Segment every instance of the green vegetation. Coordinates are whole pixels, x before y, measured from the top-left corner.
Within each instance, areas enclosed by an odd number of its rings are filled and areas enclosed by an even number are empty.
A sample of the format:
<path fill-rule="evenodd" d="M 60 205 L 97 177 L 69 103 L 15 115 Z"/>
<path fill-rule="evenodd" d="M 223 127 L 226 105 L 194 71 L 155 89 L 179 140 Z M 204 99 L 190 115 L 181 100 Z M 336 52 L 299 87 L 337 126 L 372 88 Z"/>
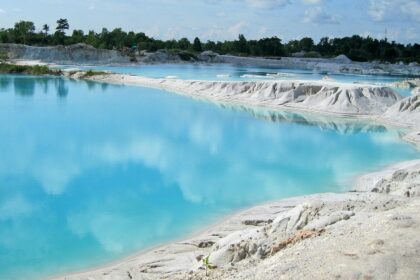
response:
<path fill-rule="evenodd" d="M 5 63 L 0 63 L 0 73 L 18 74 L 39 75 L 60 75 L 62 74 L 61 70 L 56 70 L 48 68 L 50 67 L 37 65 L 32 66 L 24 65 L 17 65 Z"/>
<path fill-rule="evenodd" d="M 317 58 L 321 57 L 320 53 L 315 51 L 309 51 L 305 53 L 304 56 L 306 58 Z"/>
<path fill-rule="evenodd" d="M 207 256 L 202 259 L 203 265 L 205 267 L 206 271 L 206 276 L 208 276 L 208 271 L 212 269 L 215 269 L 216 267 L 215 265 L 211 264 L 209 260 L 209 256 Z"/>
<path fill-rule="evenodd" d="M 53 75 L 58 76 L 64 74 L 62 70 L 56 69 L 52 69 L 47 66 L 41 65 L 18 65 L 2 62 L 0 65 L 0 74 L 16 74 L 39 75 Z M 99 75 L 106 75 L 108 72 L 101 71 L 88 70 L 82 74 L 80 78 L 87 78 Z M 68 73 L 71 75 L 76 73 L 77 71 Z"/>
<path fill-rule="evenodd" d="M 9 58 L 8 54 L 5 52 L 0 52 L 0 63 L 5 63 Z"/>
<path fill-rule="evenodd" d="M 87 78 L 99 75 L 103 75 L 107 74 L 107 72 L 101 71 L 88 70 L 88 72 L 87 70 L 83 76 L 83 78 Z"/>
<path fill-rule="evenodd" d="M 341 38 L 323 38 L 316 44 L 313 39 L 306 37 L 299 40 L 294 40 L 284 43 L 278 37 L 264 38 L 257 40 L 248 40 L 241 34 L 237 40 L 218 42 L 211 41 L 203 42 L 197 37 L 191 42 L 186 38 L 164 41 L 149 37 L 144 33 L 126 32 L 119 28 L 110 31 L 105 28 L 100 32 L 90 31 L 86 33 L 82 30 L 74 30 L 70 36 L 65 33 L 71 27 L 66 19 L 58 19 L 54 34 L 49 34 L 50 28 L 46 23 L 39 32 L 37 32 L 34 23 L 29 21 L 21 21 L 15 24 L 14 28 L 0 29 L 0 43 L 13 43 L 43 46 L 62 45 L 69 45 L 79 43 L 85 43 L 98 48 L 119 50 L 135 59 L 137 51 L 148 51 L 153 52 L 161 49 L 185 51 L 188 55 L 208 50 L 223 54 L 231 54 L 235 55 L 271 57 L 288 56 L 294 53 L 305 52 L 305 57 L 333 57 L 343 54 L 356 61 L 370 61 L 377 60 L 389 62 L 420 62 L 420 44 L 399 44 L 394 41 L 390 42 L 386 39 L 376 39 L 357 35 Z"/>
<path fill-rule="evenodd" d="M 198 52 L 202 52 L 203 51 L 202 44 L 199 38 L 197 36 L 194 40 L 193 45 L 192 47 L 194 51 Z"/>

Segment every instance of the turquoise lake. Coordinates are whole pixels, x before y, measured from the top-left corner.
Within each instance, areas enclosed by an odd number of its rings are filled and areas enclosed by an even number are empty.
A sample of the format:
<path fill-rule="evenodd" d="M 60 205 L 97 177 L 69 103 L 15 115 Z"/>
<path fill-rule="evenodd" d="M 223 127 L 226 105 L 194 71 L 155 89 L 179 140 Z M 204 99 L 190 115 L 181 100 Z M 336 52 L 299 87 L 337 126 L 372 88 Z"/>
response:
<path fill-rule="evenodd" d="M 355 176 L 401 161 L 419 158 L 419 152 L 410 145 L 400 140 L 400 131 L 382 126 L 335 119 L 326 119 L 305 115 L 221 106 L 154 89 L 103 84 L 58 78 L 0 75 L 0 279 L 37 279 L 85 269 L 117 260 L 146 248 L 181 238 L 205 227 L 238 210 L 268 201 L 292 196 L 324 192 L 348 191 Z"/>

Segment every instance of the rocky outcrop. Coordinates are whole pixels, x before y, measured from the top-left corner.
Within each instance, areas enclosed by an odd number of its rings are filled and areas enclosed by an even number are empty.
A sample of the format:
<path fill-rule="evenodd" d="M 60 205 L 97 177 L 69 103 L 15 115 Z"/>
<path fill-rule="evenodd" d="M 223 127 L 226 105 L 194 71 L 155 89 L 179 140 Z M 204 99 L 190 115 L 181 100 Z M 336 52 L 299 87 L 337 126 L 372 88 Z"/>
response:
<path fill-rule="evenodd" d="M 320 72 L 325 73 L 342 73 L 359 74 L 382 75 L 397 75 L 420 76 L 420 66 L 416 64 L 407 65 L 403 64 L 388 64 L 377 62 L 356 62 L 347 60 L 342 57 L 338 59 L 312 58 L 286 57 L 282 57 L 278 59 L 267 59 L 255 57 L 240 57 L 228 55 L 218 55 L 211 62 L 218 63 L 227 63 L 241 65 L 245 65 L 267 67 L 275 67 L 293 69 L 300 69 Z"/>
<path fill-rule="evenodd" d="M 149 64 L 170 63 L 179 63 L 183 62 L 183 61 L 179 55 L 179 54 L 166 50 L 159 50 L 153 53 L 147 53 L 142 57 L 139 58 L 139 62 Z"/>
<path fill-rule="evenodd" d="M 354 187 L 354 190 L 360 192 L 371 192 L 382 193 L 401 196 L 410 197 L 420 196 L 420 160 L 415 160 L 413 161 L 397 164 L 383 171 L 373 173 L 360 177 L 357 181 Z"/>
<path fill-rule="evenodd" d="M 352 63 L 352 60 L 345 55 L 343 54 L 337 56 L 333 59 L 335 60 L 342 63 Z"/>
<path fill-rule="evenodd" d="M 214 62 L 215 58 L 219 56 L 219 54 L 212 51 L 205 51 L 203 52 L 196 57 L 201 61 L 209 63 Z"/>
<path fill-rule="evenodd" d="M 21 45 L 17 44 L 0 44 L 0 51 L 7 52 L 10 59 L 17 60 L 34 60 L 48 63 L 63 64 L 113 64 L 130 63 L 130 57 L 122 55 L 119 51 L 111 50 L 97 49 L 89 45 L 83 44 L 78 44 L 67 46 L 41 47 Z"/>
<path fill-rule="evenodd" d="M 399 101 L 392 106 L 386 111 L 382 117 L 392 123 L 404 124 L 411 127 L 415 127 L 420 130 L 420 94 L 415 94 L 415 95 L 407 97 Z"/>
<path fill-rule="evenodd" d="M 407 88 L 411 88 L 413 89 L 417 87 L 420 87 L 420 78 L 417 78 L 413 79 L 408 79 L 400 82 L 396 82 L 392 84 L 394 87 Z"/>
<path fill-rule="evenodd" d="M 420 130 L 419 128 L 415 128 L 415 130 L 408 133 L 403 136 L 403 140 L 410 142 L 416 146 L 419 151 L 420 149 Z"/>

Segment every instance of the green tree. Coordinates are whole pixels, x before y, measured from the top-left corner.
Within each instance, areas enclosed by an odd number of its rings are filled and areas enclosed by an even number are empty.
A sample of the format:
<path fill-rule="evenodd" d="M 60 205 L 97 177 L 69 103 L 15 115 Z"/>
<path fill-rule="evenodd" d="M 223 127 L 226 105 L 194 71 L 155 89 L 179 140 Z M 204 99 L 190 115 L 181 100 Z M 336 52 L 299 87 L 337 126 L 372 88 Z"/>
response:
<path fill-rule="evenodd" d="M 72 44 L 80 43 L 85 41 L 85 38 L 83 30 L 73 30 L 73 31 L 72 35 L 70 39 Z"/>
<path fill-rule="evenodd" d="M 194 40 L 193 45 L 193 50 L 197 52 L 202 52 L 203 50 L 202 44 L 199 38 L 197 36 Z"/>
<path fill-rule="evenodd" d="M 216 43 L 213 41 L 206 41 L 208 42 L 203 45 L 203 49 L 207 50 L 211 50 L 215 51 L 216 49 Z"/>
<path fill-rule="evenodd" d="M 273 37 L 269 38 L 264 38 L 257 41 L 257 46 L 261 55 L 264 56 L 279 56 L 284 55 L 284 48 L 281 42 L 281 41 L 282 40 L 277 37 Z"/>
<path fill-rule="evenodd" d="M 48 35 L 48 33 L 50 29 L 50 27 L 46 24 L 44 24 L 42 28 L 42 31 L 44 31 L 45 35 Z"/>
<path fill-rule="evenodd" d="M 244 35 L 242 34 L 241 33 L 238 37 L 238 41 L 235 41 L 235 51 L 239 52 L 240 53 L 246 53 L 250 52 L 248 50 L 247 41 Z"/>
<path fill-rule="evenodd" d="M 18 43 L 29 44 L 34 35 L 35 27 L 34 23 L 29 21 L 19 21 L 21 22 L 16 23 L 13 30 L 14 36 L 16 43 Z"/>
<path fill-rule="evenodd" d="M 190 48 L 191 47 L 191 43 L 190 42 L 187 38 L 181 38 L 178 42 L 179 48 L 183 50 L 186 50 Z"/>
<path fill-rule="evenodd" d="M 300 39 L 299 45 L 301 50 L 308 52 L 312 50 L 313 50 L 314 46 L 314 42 L 312 38 L 307 37 Z"/>
<path fill-rule="evenodd" d="M 57 25 L 56 30 L 59 32 L 64 34 L 66 30 L 70 29 L 69 28 L 69 24 L 67 19 L 64 19 L 60 18 L 60 19 L 56 21 Z"/>
<path fill-rule="evenodd" d="M 57 44 L 64 44 L 66 38 L 65 31 L 69 29 L 69 24 L 67 19 L 62 19 L 60 18 L 57 22 L 56 32 L 54 34 L 54 42 Z"/>

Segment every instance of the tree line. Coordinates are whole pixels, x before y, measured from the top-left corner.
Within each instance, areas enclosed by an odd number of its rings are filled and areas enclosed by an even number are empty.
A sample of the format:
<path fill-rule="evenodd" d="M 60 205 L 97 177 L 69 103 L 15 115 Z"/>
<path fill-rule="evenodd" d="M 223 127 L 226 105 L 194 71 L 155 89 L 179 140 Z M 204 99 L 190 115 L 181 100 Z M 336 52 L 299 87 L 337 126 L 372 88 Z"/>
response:
<path fill-rule="evenodd" d="M 356 35 L 342 38 L 332 38 L 324 37 L 316 44 L 312 38 L 305 37 L 299 40 L 294 40 L 284 43 L 277 37 L 264 38 L 257 40 L 248 40 L 241 33 L 236 40 L 217 41 L 209 41 L 203 42 L 197 37 L 192 42 L 187 38 L 182 38 L 178 40 L 161 40 L 152 38 L 141 32 L 137 33 L 132 31 L 127 32 L 118 27 L 111 31 L 105 28 L 100 32 L 90 31 L 86 33 L 82 30 L 74 29 L 70 35 L 66 34 L 70 27 L 67 19 L 59 19 L 54 31 L 50 33 L 50 27 L 45 23 L 37 33 L 34 22 L 28 21 L 21 21 L 16 23 L 13 28 L 0 28 L 0 43 L 12 43 L 42 46 L 67 45 L 79 43 L 84 43 L 97 48 L 118 50 L 129 53 L 133 53 L 137 51 L 147 51 L 152 52 L 162 49 L 187 51 L 196 53 L 208 50 L 223 54 L 229 54 L 245 56 L 277 57 L 281 56 L 300 55 L 306 57 L 332 57 L 343 54 L 355 61 L 371 61 L 376 60 L 394 63 L 400 61 L 407 63 L 412 62 L 420 63 L 420 47 L 418 43 L 405 45 L 394 41 L 390 42 L 386 39 L 378 39 Z"/>

